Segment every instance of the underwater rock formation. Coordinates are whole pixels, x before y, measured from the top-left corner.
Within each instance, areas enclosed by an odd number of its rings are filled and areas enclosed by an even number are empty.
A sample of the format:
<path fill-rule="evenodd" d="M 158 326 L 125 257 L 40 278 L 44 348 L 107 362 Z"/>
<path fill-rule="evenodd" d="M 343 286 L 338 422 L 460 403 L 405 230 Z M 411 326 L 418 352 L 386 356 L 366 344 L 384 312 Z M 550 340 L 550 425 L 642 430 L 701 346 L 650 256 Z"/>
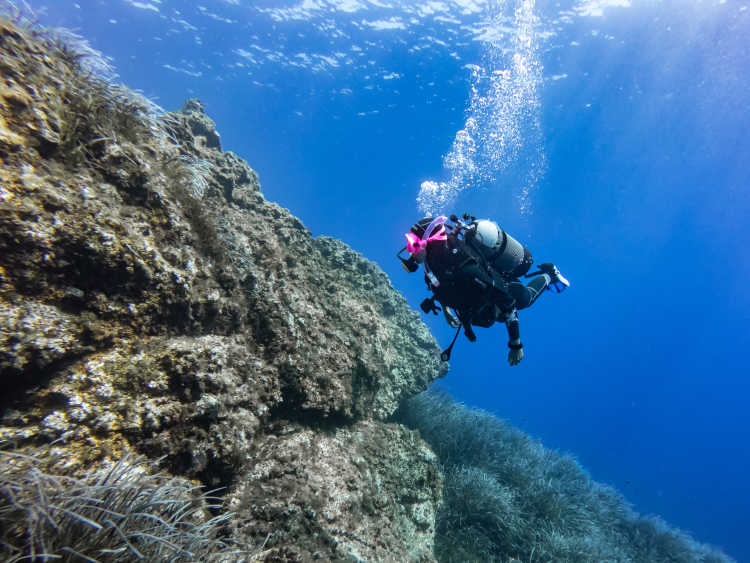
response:
<path fill-rule="evenodd" d="M 160 115 L 137 95 L 82 73 L 76 52 L 0 19 L 0 342 L 1 438 L 19 448 L 55 441 L 54 450 L 74 472 L 132 452 L 161 461 L 163 471 L 225 490 L 237 537 L 264 548 L 266 560 L 433 560 L 432 545 L 442 482 L 436 459 L 417 433 L 384 421 L 405 398 L 419 392 L 444 373 L 435 339 L 378 267 L 337 240 L 312 236 L 299 219 L 262 197 L 256 173 L 238 156 L 221 150 L 220 137 L 198 101 L 190 100 L 179 113 Z"/>

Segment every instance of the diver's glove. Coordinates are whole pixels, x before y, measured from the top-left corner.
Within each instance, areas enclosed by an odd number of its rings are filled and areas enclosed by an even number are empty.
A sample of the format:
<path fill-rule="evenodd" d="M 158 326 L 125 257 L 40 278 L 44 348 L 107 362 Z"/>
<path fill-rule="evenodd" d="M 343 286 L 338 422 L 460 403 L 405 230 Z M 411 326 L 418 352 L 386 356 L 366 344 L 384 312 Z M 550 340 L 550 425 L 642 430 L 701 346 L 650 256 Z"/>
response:
<path fill-rule="evenodd" d="M 553 263 L 544 263 L 539 266 L 540 271 L 545 274 L 549 275 L 550 279 L 547 289 L 556 291 L 557 293 L 561 293 L 570 286 L 569 281 L 564 277 Z"/>
<path fill-rule="evenodd" d="M 518 365 L 523 358 L 523 346 L 520 341 L 515 342 L 511 341 L 508 344 L 509 350 L 508 357 L 508 361 L 511 366 Z"/>

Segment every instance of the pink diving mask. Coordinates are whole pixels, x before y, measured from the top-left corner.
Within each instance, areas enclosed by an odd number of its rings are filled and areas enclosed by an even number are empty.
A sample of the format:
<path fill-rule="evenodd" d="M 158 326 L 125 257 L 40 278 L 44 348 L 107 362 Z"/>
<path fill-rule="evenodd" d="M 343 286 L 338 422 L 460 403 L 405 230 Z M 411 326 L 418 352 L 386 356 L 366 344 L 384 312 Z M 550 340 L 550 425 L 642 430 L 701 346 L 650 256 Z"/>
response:
<path fill-rule="evenodd" d="M 413 255 L 418 254 L 424 250 L 429 242 L 440 240 L 447 240 L 447 235 L 444 224 L 447 219 L 445 216 L 439 216 L 432 221 L 424 232 L 423 236 L 420 238 L 412 232 L 406 233 L 407 245 L 406 250 Z"/>

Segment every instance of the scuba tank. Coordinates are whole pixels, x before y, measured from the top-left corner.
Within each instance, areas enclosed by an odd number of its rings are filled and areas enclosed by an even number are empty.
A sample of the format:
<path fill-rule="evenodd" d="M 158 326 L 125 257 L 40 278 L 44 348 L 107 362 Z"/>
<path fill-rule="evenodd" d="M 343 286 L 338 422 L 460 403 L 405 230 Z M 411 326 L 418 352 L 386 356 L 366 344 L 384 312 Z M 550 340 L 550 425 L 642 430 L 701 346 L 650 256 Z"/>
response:
<path fill-rule="evenodd" d="M 490 267 L 504 277 L 517 278 L 527 273 L 533 262 L 531 252 L 523 245 L 498 226 L 495 222 L 488 220 L 477 220 L 471 216 L 472 222 L 468 227 L 466 235 L 466 241 L 476 251 L 480 253 Z"/>

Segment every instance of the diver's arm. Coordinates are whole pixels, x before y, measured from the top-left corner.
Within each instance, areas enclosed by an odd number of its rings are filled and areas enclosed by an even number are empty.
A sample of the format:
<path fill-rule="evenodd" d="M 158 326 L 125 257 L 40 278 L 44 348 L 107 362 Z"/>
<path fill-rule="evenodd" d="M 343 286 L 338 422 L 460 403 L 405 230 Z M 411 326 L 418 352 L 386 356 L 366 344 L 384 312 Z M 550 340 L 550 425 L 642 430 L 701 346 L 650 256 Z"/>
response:
<path fill-rule="evenodd" d="M 506 314 L 505 322 L 508 333 L 509 339 L 509 344 L 521 344 L 520 335 L 520 331 L 517 311 L 514 308 L 512 311 Z"/>
<path fill-rule="evenodd" d="M 505 321 L 509 339 L 508 346 L 509 348 L 508 361 L 511 366 L 516 365 L 523 359 L 523 346 L 520 337 L 520 330 L 517 312 L 515 309 L 506 315 L 506 319 Z"/>

